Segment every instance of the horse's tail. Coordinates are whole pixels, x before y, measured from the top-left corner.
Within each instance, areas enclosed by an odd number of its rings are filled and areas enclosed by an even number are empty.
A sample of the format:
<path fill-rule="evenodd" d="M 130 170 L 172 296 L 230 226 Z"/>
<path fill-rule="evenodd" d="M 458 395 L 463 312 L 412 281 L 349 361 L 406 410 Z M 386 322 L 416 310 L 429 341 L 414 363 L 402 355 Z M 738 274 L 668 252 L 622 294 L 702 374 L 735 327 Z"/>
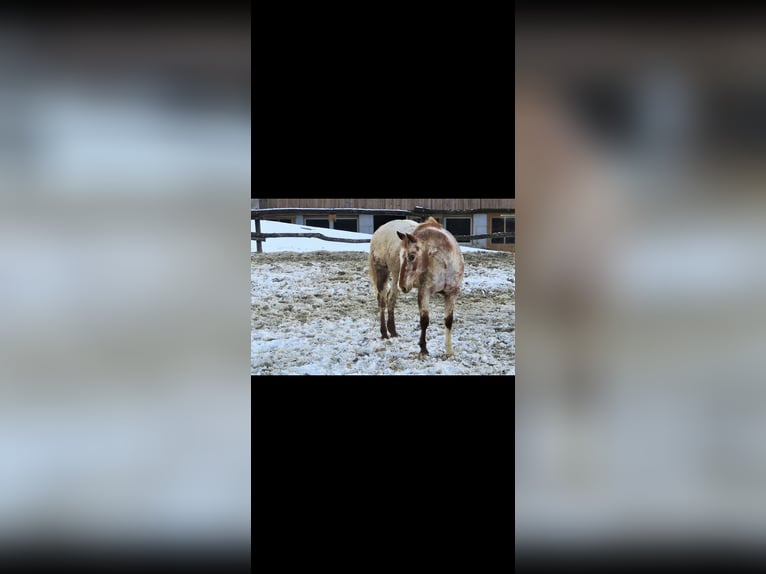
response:
<path fill-rule="evenodd" d="M 368 260 L 369 262 L 369 272 L 374 291 L 377 296 L 378 291 L 377 286 L 377 274 L 375 268 L 374 261 L 374 257 L 372 249 L 371 249 Z"/>

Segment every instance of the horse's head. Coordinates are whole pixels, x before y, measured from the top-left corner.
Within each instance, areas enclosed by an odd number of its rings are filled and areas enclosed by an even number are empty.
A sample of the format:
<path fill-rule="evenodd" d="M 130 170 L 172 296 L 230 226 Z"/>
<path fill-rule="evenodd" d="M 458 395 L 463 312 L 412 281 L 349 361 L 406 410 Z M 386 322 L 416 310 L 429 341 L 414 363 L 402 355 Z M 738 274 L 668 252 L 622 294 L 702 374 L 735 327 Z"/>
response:
<path fill-rule="evenodd" d="M 423 257 L 425 253 L 415 236 L 409 233 L 396 232 L 401 241 L 400 252 L 400 266 L 398 282 L 399 286 L 403 293 L 407 293 L 417 284 L 424 267 L 423 262 Z"/>

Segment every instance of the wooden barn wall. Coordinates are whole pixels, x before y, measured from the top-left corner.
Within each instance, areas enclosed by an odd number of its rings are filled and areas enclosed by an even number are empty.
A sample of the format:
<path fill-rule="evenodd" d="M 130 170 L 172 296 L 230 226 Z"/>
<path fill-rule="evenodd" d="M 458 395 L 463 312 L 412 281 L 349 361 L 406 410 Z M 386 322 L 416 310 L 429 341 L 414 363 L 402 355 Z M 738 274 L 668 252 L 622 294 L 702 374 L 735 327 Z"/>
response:
<path fill-rule="evenodd" d="M 490 199 L 481 199 L 481 209 L 496 209 L 500 210 L 515 209 L 515 199 L 504 198 L 500 199 L 496 198 Z"/>
<path fill-rule="evenodd" d="M 335 208 L 339 207 L 352 208 L 383 209 L 405 209 L 410 210 L 417 206 L 439 210 L 510 209 L 515 209 L 515 200 L 506 198 L 496 199 L 435 199 L 423 198 L 419 199 L 407 198 L 367 198 L 345 199 L 333 198 L 329 199 L 309 198 L 260 198 L 260 208 L 289 208 L 293 207 L 306 208 Z"/>

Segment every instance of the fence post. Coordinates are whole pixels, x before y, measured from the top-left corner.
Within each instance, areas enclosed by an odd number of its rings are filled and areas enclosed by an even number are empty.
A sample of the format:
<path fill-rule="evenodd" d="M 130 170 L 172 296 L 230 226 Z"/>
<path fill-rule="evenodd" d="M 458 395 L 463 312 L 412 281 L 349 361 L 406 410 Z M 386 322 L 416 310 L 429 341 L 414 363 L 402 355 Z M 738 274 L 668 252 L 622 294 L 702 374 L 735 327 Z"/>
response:
<path fill-rule="evenodd" d="M 255 222 L 256 233 L 260 234 L 261 232 L 260 218 L 256 217 Z M 262 248 L 261 239 L 257 239 L 256 241 L 257 247 L 257 253 L 262 253 Z"/>

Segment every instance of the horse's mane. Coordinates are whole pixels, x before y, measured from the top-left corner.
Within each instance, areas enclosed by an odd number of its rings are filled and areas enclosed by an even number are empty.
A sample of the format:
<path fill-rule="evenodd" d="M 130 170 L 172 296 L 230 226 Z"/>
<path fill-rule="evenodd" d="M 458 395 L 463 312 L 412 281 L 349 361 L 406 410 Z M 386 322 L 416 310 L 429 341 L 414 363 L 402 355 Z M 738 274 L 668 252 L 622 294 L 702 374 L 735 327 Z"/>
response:
<path fill-rule="evenodd" d="M 426 221 L 422 223 L 417 226 L 416 230 L 422 229 L 426 227 L 429 227 L 442 228 L 438 221 L 436 221 L 431 215 Z"/>

